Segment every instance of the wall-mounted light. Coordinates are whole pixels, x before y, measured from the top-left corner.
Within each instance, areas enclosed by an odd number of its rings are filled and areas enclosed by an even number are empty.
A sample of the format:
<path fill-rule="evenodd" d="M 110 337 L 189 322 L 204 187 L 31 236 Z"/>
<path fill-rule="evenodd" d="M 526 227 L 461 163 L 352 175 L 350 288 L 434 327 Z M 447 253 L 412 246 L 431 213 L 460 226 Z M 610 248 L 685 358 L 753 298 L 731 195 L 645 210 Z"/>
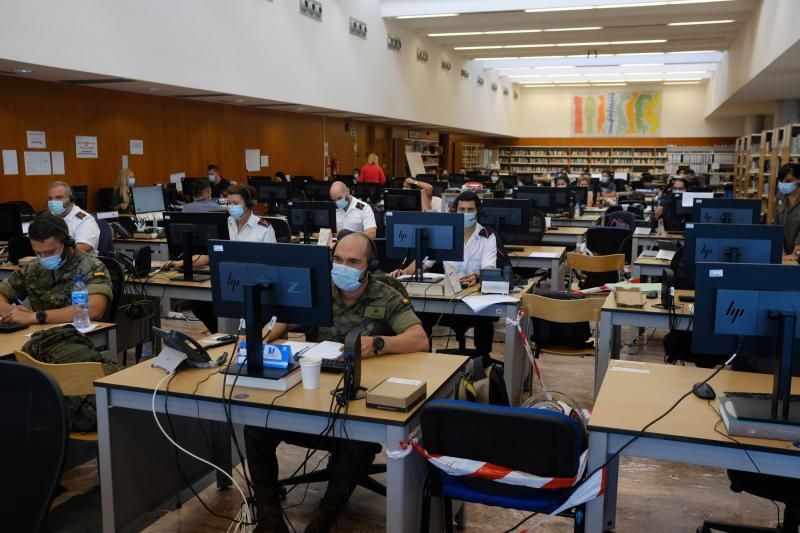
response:
<path fill-rule="evenodd" d="M 417 60 L 423 62 L 427 62 L 429 58 L 429 55 L 427 51 L 423 49 L 419 48 L 417 48 L 416 55 Z"/>
<path fill-rule="evenodd" d="M 452 66 L 450 62 L 444 59 L 442 59 L 441 62 L 441 69 L 449 72 L 451 70 Z"/>
<path fill-rule="evenodd" d="M 460 72 L 461 77 L 465 79 L 468 79 L 470 75 L 470 73 L 469 71 L 465 69 L 461 69 Z"/>
<path fill-rule="evenodd" d="M 494 81 L 491 85 L 491 89 L 496 92 L 498 89 L 498 84 L 495 82 Z"/>
<path fill-rule="evenodd" d="M 479 86 L 483 86 L 485 82 L 484 78 L 480 76 L 477 78 L 477 82 Z"/>
<path fill-rule="evenodd" d="M 367 34 L 367 27 L 366 23 L 352 17 L 350 17 L 349 22 L 349 28 L 350 34 L 361 38 L 366 40 Z"/>
<path fill-rule="evenodd" d="M 322 5 L 320 1 L 314 0 L 300 0 L 300 10 L 301 14 L 305 15 L 315 20 L 321 21 L 322 17 Z"/>
<path fill-rule="evenodd" d="M 503 93 L 505 96 L 509 95 L 510 90 L 506 87 L 503 87 Z"/>
<path fill-rule="evenodd" d="M 402 42 L 400 38 L 391 34 L 387 35 L 387 47 L 389 50 L 398 51 L 402 48 Z"/>

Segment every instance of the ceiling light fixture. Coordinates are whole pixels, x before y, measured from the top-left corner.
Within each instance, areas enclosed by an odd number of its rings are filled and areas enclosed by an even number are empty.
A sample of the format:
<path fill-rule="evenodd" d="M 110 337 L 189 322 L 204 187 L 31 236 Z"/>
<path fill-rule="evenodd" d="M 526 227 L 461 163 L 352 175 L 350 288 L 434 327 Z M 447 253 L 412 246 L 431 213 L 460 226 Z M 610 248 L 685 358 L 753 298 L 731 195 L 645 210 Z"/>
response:
<path fill-rule="evenodd" d="M 685 81 L 698 82 L 703 81 L 703 78 L 671 78 L 673 79 L 665 80 L 666 81 L 674 81 L 676 82 L 681 81 Z"/>
<path fill-rule="evenodd" d="M 554 65 L 552 66 L 534 66 L 533 68 L 536 70 L 540 70 L 561 69 L 568 69 L 577 68 L 573 65 Z"/>
<path fill-rule="evenodd" d="M 522 78 L 541 78 L 545 76 L 543 75 L 534 74 L 530 74 L 528 75 L 511 75 L 506 77 L 511 78 L 515 78 L 513 79 Z"/>
<path fill-rule="evenodd" d="M 605 80 L 607 79 L 599 80 L 590 79 L 589 81 L 592 83 L 615 84 L 624 84 L 625 80 L 623 79 L 613 79 Z"/>
<path fill-rule="evenodd" d="M 582 6 L 559 7 L 541 8 L 535 8 L 523 10 L 527 13 L 557 12 L 562 11 L 575 11 L 599 9 L 629 8 L 636 7 L 652 7 L 668 5 L 681 5 L 688 4 L 711 3 L 730 1 L 732 0 L 668 0 L 666 1 L 644 2 L 620 4 L 590 5 Z"/>
<path fill-rule="evenodd" d="M 621 83 L 592 83 L 592 86 L 600 87 L 621 86 L 626 86 L 627 84 L 623 82 Z"/>
<path fill-rule="evenodd" d="M 602 30 L 604 27 L 594 26 L 589 27 L 582 27 L 560 28 L 551 28 L 542 30 L 545 32 L 552 32 L 573 31 L 581 31 Z"/>
<path fill-rule="evenodd" d="M 551 87 L 555 87 L 557 86 L 553 83 L 549 83 L 551 84 L 533 84 L 523 85 L 523 87 L 528 88 L 532 88 Z"/>
<path fill-rule="evenodd" d="M 669 26 L 685 26 L 700 25 L 723 24 L 732 23 L 736 21 L 732 19 L 726 19 L 724 20 L 715 20 L 703 21 L 681 22 L 674 22 L 666 24 Z"/>
<path fill-rule="evenodd" d="M 626 82 L 631 83 L 655 82 L 659 82 L 663 81 L 663 78 L 653 78 L 651 79 L 629 79 L 625 80 Z"/>
<path fill-rule="evenodd" d="M 664 85 L 691 85 L 700 84 L 700 81 L 666 81 L 665 80 Z"/>
<path fill-rule="evenodd" d="M 503 46 L 497 45 L 488 45 L 486 46 L 474 46 L 458 47 L 454 47 L 454 50 L 476 50 L 495 49 L 499 49 L 503 48 Z"/>
<path fill-rule="evenodd" d="M 649 76 L 656 75 L 661 75 L 665 74 L 662 72 L 658 72 L 647 71 L 643 72 L 627 72 L 623 73 L 623 76 L 632 76 L 651 75 Z"/>
<path fill-rule="evenodd" d="M 559 84 L 556 86 L 561 87 L 588 87 L 592 86 L 588 83 L 581 83 L 579 84 Z"/>
<path fill-rule="evenodd" d="M 482 32 L 483 34 L 488 35 L 516 34 L 537 33 L 543 32 L 541 29 L 529 29 L 527 30 L 497 30 Z"/>
<path fill-rule="evenodd" d="M 13 69 L 13 72 L 17 74 L 28 74 L 32 73 L 32 69 L 24 68 L 17 68 Z"/>
<path fill-rule="evenodd" d="M 545 75 L 545 77 L 550 78 L 557 78 L 576 77 L 582 77 L 582 75 L 580 74 L 547 74 L 549 75 Z"/>
<path fill-rule="evenodd" d="M 513 60 L 522 59 L 518 57 L 486 57 L 484 58 L 476 58 L 473 60 L 478 61 L 502 61 Z"/>
<path fill-rule="evenodd" d="M 694 71 L 676 71 L 666 72 L 666 74 L 675 75 L 699 74 L 706 74 L 706 71 L 700 70 L 696 70 Z"/>
<path fill-rule="evenodd" d="M 627 64 L 622 64 L 619 66 L 624 67 L 643 67 L 658 66 L 662 66 L 665 64 L 661 63 L 629 63 Z"/>
<path fill-rule="evenodd" d="M 433 33 L 427 35 L 430 37 L 447 37 L 464 36 L 468 36 L 481 35 L 485 32 L 476 31 L 474 32 L 462 32 L 440 33 Z"/>
<path fill-rule="evenodd" d="M 714 50 L 697 50 L 693 51 L 678 51 L 668 52 L 666 53 L 670 55 L 691 54 L 702 54 L 717 53 L 720 51 Z"/>
<path fill-rule="evenodd" d="M 541 48 L 552 47 L 555 45 L 551 44 L 526 44 L 522 45 L 506 45 L 502 47 L 508 49 L 519 48 Z"/>
<path fill-rule="evenodd" d="M 455 17 L 460 15 L 457 13 L 443 13 L 439 14 L 414 15 L 405 15 L 395 17 L 398 19 L 411 19 L 432 18 Z"/>

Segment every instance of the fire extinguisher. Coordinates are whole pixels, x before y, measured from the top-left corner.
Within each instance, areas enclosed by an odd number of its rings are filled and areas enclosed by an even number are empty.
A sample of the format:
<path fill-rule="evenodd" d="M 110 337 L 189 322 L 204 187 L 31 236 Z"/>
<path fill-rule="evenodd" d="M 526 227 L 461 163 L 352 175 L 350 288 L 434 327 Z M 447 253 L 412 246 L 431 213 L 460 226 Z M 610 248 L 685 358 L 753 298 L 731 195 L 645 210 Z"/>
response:
<path fill-rule="evenodd" d="M 339 173 L 339 163 L 335 153 L 334 153 L 330 160 L 329 166 L 330 172 L 330 177 L 333 178 Z"/>

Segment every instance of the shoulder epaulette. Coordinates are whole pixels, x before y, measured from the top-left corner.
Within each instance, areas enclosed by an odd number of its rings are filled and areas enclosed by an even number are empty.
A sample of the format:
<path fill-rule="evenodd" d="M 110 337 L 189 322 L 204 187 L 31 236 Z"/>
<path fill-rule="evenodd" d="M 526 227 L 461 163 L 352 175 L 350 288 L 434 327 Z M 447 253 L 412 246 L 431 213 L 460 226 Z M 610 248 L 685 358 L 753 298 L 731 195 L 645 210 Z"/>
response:
<path fill-rule="evenodd" d="M 484 227 L 480 230 L 479 234 L 481 237 L 488 238 L 492 235 L 492 233 L 490 229 L 486 227 Z"/>
<path fill-rule="evenodd" d="M 76 214 L 76 218 L 82 220 L 86 217 L 86 213 L 82 211 L 80 211 Z"/>
<path fill-rule="evenodd" d="M 266 219 L 261 218 L 258 224 L 262 226 L 269 227 L 271 226 L 270 222 Z"/>
<path fill-rule="evenodd" d="M 357 202 L 355 206 L 357 209 L 362 210 L 365 206 L 366 205 L 360 202 Z"/>

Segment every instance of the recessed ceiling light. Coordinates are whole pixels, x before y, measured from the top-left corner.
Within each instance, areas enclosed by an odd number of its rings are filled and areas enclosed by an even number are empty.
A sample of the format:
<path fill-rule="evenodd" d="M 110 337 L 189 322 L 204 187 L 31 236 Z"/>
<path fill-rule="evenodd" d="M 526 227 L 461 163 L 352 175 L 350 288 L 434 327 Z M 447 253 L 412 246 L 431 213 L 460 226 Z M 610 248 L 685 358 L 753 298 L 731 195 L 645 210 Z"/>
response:
<path fill-rule="evenodd" d="M 503 61 L 521 59 L 518 57 L 487 57 L 485 58 L 476 58 L 473 60 L 478 61 Z"/>
<path fill-rule="evenodd" d="M 561 69 L 568 69 L 577 68 L 573 65 L 554 65 L 552 66 L 537 66 L 533 67 L 534 69 L 538 70 Z"/>
<path fill-rule="evenodd" d="M 553 87 L 557 86 L 553 83 L 548 83 L 550 84 L 528 84 L 523 86 L 523 87 L 528 88 L 552 87 Z"/>
<path fill-rule="evenodd" d="M 543 31 L 540 29 L 529 29 L 525 30 L 499 30 L 489 31 L 483 32 L 483 34 L 490 35 L 514 34 L 538 33 Z"/>
<path fill-rule="evenodd" d="M 592 86 L 602 87 L 617 86 L 626 86 L 627 84 L 623 82 L 621 83 L 592 83 Z"/>
<path fill-rule="evenodd" d="M 408 19 L 431 18 L 455 17 L 459 15 L 458 13 L 443 13 L 441 14 L 437 14 L 415 15 L 405 15 L 395 17 L 398 19 Z"/>
<path fill-rule="evenodd" d="M 592 79 L 588 81 L 592 83 L 614 84 L 624 84 L 625 80 L 621 79 L 600 80 L 596 80 Z"/>
<path fill-rule="evenodd" d="M 636 52 L 632 53 L 620 53 L 614 54 L 617 56 L 642 56 L 659 55 L 662 53 L 660 52 Z"/>
<path fill-rule="evenodd" d="M 547 74 L 549 75 L 545 75 L 545 77 L 550 78 L 559 78 L 578 77 L 582 77 L 582 75 L 580 74 Z"/>
<path fill-rule="evenodd" d="M 664 85 L 689 85 L 700 84 L 700 81 L 666 81 L 665 80 Z"/>
<path fill-rule="evenodd" d="M 552 32 L 573 31 L 583 31 L 598 30 L 602 30 L 604 27 L 594 26 L 588 27 L 581 27 L 559 28 L 551 28 L 542 30 L 545 32 Z"/>
<path fill-rule="evenodd" d="M 718 53 L 718 51 L 716 50 L 696 50 L 694 51 L 678 51 L 668 52 L 666 53 L 672 55 L 687 54 L 701 54 L 714 53 Z"/>
<path fill-rule="evenodd" d="M 592 73 L 594 74 L 590 74 L 590 76 L 599 77 L 611 76 L 612 77 L 620 77 L 623 75 L 619 73 Z"/>
<path fill-rule="evenodd" d="M 160 88 L 158 87 L 151 87 L 147 89 L 152 92 L 156 92 L 160 91 Z"/>
<path fill-rule="evenodd" d="M 662 75 L 665 73 L 661 72 L 657 72 L 648 71 L 644 72 L 627 72 L 623 73 L 623 76 L 632 76 L 651 75 L 649 76 L 656 75 Z"/>
<path fill-rule="evenodd" d="M 13 69 L 13 72 L 17 74 L 28 74 L 32 73 L 32 69 L 24 68 L 17 68 Z"/>
<path fill-rule="evenodd" d="M 619 66 L 624 67 L 643 67 L 658 66 L 662 66 L 665 64 L 661 63 L 629 63 L 627 64 L 622 64 Z"/>
<path fill-rule="evenodd" d="M 723 24 L 735 22 L 735 20 L 731 19 L 726 19 L 724 20 L 715 20 L 703 21 L 681 22 L 674 22 L 666 24 L 669 26 L 685 26 L 715 24 Z"/>
<path fill-rule="evenodd" d="M 486 46 L 472 46 L 458 47 L 454 47 L 454 50 L 476 50 L 495 49 L 499 49 L 503 48 L 503 46 L 497 45 L 488 45 Z"/>
<path fill-rule="evenodd" d="M 663 78 L 654 78 L 650 79 L 630 79 L 624 80 L 629 83 L 634 82 L 632 83 L 651 82 L 659 82 L 663 81 Z"/>
<path fill-rule="evenodd" d="M 561 87 L 588 87 L 592 86 L 588 83 L 570 84 L 563 84 L 559 83 L 558 86 Z"/>
<path fill-rule="evenodd" d="M 665 43 L 668 41 L 665 39 L 651 39 L 649 40 L 640 40 L 618 41 L 612 41 L 611 44 L 616 45 L 641 44 L 650 44 Z"/>
<path fill-rule="evenodd" d="M 565 11 L 574 11 L 598 9 L 630 8 L 635 7 L 651 7 L 669 5 L 696 4 L 703 3 L 712 3 L 730 1 L 732 0 L 670 0 L 666 1 L 643 2 L 633 3 L 596 5 L 561 7 L 538 8 L 526 9 L 525 12 L 530 13 L 552 12 Z"/>
<path fill-rule="evenodd" d="M 481 35 L 485 32 L 476 31 L 474 32 L 462 32 L 440 33 L 431 33 L 427 35 L 430 37 L 443 37 L 464 36 L 468 36 Z"/>
<path fill-rule="evenodd" d="M 668 72 L 665 74 L 676 75 L 699 74 L 706 74 L 706 71 L 700 70 L 695 70 L 693 71 L 674 71 Z"/>
<path fill-rule="evenodd" d="M 543 75 L 534 74 L 531 74 L 527 75 L 516 75 L 506 76 L 509 78 L 541 78 L 545 76 Z"/>
<path fill-rule="evenodd" d="M 642 7 L 651 7 L 656 6 L 667 5 L 668 1 L 658 1 L 656 2 L 640 2 L 636 3 L 614 4 L 610 4 L 598 5 L 594 7 L 597 9 L 610 9 L 619 8 Z"/>
<path fill-rule="evenodd" d="M 583 53 L 585 54 L 575 54 L 569 55 L 566 57 L 588 58 L 609 57 L 611 57 L 615 55 L 613 54 L 589 54 Z"/>
<path fill-rule="evenodd" d="M 698 82 L 703 81 L 703 78 L 673 78 L 665 81 L 696 81 Z"/>
<path fill-rule="evenodd" d="M 542 56 L 527 56 L 521 57 L 518 59 L 561 59 L 565 57 L 566 56 L 560 55 L 546 55 Z"/>
<path fill-rule="evenodd" d="M 502 47 L 504 48 L 543 48 L 555 46 L 552 44 L 526 44 L 522 45 L 506 45 Z"/>
<path fill-rule="evenodd" d="M 580 46 L 602 46 L 612 44 L 606 40 L 602 42 L 585 42 L 563 43 L 559 43 L 555 45 L 559 47 Z"/>
<path fill-rule="evenodd" d="M 592 6 L 574 6 L 572 7 L 564 7 L 544 8 L 540 8 L 526 9 L 525 12 L 528 13 L 551 12 L 562 11 L 568 11 L 589 10 L 595 8 Z"/>

